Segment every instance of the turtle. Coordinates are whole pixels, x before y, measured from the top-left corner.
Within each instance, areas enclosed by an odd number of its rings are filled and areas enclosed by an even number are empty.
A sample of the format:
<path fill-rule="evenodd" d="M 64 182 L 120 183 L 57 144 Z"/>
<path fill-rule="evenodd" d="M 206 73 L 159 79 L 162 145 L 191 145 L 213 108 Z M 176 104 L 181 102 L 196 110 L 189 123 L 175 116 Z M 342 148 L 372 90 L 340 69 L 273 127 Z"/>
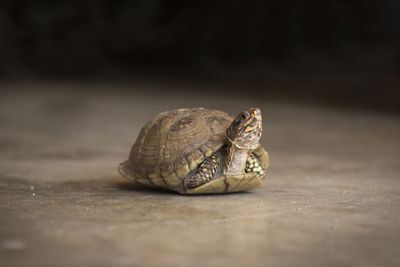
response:
<path fill-rule="evenodd" d="M 203 108 L 182 108 L 159 113 L 144 125 L 131 149 L 128 159 L 119 165 L 118 172 L 123 176 L 131 179 L 139 184 L 151 187 L 175 191 L 180 194 L 203 194 L 236 192 L 250 190 L 261 186 L 265 178 L 265 172 L 269 165 L 269 154 L 259 143 L 262 132 L 262 117 L 260 108 L 250 108 L 241 112 L 235 117 L 223 111 Z"/>

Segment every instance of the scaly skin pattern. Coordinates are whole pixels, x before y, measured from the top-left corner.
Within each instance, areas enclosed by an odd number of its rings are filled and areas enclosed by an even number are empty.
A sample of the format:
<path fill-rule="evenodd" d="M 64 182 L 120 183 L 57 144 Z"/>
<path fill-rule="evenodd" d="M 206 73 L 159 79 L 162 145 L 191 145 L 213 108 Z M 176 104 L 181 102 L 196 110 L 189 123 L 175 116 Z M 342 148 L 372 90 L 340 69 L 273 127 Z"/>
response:
<path fill-rule="evenodd" d="M 186 189 L 194 188 L 206 183 L 210 181 L 218 175 L 221 168 L 221 161 L 222 161 L 220 153 L 215 153 L 203 161 L 195 172 L 191 173 L 185 178 L 184 185 Z M 264 170 L 259 161 L 254 154 L 250 154 L 247 159 L 245 169 L 244 168 L 245 173 L 255 173 L 260 177 L 264 176 Z"/>
<path fill-rule="evenodd" d="M 250 154 L 247 161 L 246 162 L 245 172 L 247 173 L 251 173 L 252 172 L 256 173 L 260 176 L 264 176 L 264 170 L 259 161 L 253 154 Z"/>
<path fill-rule="evenodd" d="M 220 165 L 220 159 L 218 158 L 216 153 L 215 153 L 210 156 L 211 157 L 206 158 L 203 162 L 199 164 L 198 168 L 195 172 L 191 173 L 185 178 L 184 183 L 185 188 L 194 188 L 203 184 L 211 180 L 215 175 Z"/>

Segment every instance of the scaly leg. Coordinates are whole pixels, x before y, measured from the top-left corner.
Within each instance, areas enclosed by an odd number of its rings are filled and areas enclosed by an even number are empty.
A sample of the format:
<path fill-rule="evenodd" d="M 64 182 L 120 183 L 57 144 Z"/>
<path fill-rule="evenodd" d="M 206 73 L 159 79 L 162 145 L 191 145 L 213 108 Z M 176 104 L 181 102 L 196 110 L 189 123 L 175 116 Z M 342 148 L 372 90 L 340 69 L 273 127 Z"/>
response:
<path fill-rule="evenodd" d="M 252 154 L 250 154 L 247 160 L 245 170 L 246 173 L 253 172 L 257 173 L 258 175 L 263 176 L 264 174 L 264 170 L 261 165 L 257 158 Z"/>
<path fill-rule="evenodd" d="M 220 161 L 216 154 L 216 152 L 209 157 L 204 160 L 198 167 L 197 170 L 189 174 L 184 180 L 184 187 L 187 189 L 194 188 L 199 186 L 211 180 L 214 176 L 220 166 Z"/>

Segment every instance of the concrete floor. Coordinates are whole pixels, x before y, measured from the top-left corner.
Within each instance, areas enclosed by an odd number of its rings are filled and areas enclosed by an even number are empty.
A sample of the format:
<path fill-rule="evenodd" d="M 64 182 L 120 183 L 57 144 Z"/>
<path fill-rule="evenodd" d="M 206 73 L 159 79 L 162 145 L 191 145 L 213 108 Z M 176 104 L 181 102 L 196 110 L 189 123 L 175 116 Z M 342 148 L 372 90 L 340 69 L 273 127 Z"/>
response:
<path fill-rule="evenodd" d="M 262 99 L 250 99 L 231 96 L 209 98 L 200 93 L 189 95 L 170 95 L 142 85 L 139 92 L 134 85 L 130 94 L 111 85 L 41 83 L 31 84 L 2 83 L 0 108 L 0 266 L 316 266 L 400 266 L 400 117 L 376 114 L 366 111 L 345 111 L 313 106 L 278 103 Z M 264 115 L 264 133 L 261 142 L 270 151 L 271 163 L 266 184 L 261 189 L 250 192 L 225 195 L 181 196 L 173 193 L 136 187 L 118 175 L 116 171 L 117 164 L 125 159 L 142 125 L 152 116 L 161 111 L 173 108 L 195 106 L 213 107 L 236 113 L 250 106 L 260 106 Z"/>

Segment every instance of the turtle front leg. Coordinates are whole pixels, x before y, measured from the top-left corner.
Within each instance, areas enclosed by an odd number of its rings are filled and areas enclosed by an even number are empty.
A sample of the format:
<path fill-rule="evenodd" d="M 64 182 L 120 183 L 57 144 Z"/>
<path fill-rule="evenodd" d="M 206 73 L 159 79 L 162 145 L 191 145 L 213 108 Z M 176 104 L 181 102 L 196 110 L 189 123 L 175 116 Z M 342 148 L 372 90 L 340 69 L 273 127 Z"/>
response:
<path fill-rule="evenodd" d="M 194 171 L 188 174 L 188 175 L 184 180 L 184 185 L 185 189 L 189 189 L 197 187 L 211 180 L 215 175 L 220 165 L 220 160 L 214 152 L 210 157 L 206 158 L 203 162 L 199 164 L 198 168 Z"/>
<path fill-rule="evenodd" d="M 262 166 L 259 161 L 254 154 L 250 154 L 246 163 L 245 171 L 246 173 L 250 173 L 252 172 L 256 173 L 260 176 L 264 176 L 264 170 Z"/>

